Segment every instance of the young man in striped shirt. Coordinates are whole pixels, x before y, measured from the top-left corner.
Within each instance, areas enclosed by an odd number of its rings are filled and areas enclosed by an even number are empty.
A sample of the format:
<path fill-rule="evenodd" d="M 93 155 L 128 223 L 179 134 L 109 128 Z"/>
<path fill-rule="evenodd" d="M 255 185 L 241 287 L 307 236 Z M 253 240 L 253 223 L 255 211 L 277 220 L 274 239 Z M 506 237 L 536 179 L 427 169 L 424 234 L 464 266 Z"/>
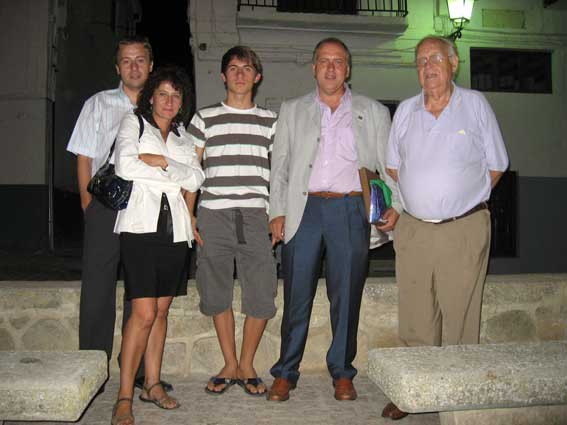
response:
<path fill-rule="evenodd" d="M 220 395 L 236 382 L 250 395 L 263 395 L 267 389 L 253 367 L 253 360 L 267 322 L 276 312 L 274 300 L 277 288 L 276 263 L 272 253 L 268 227 L 269 173 L 269 160 L 276 124 L 276 113 L 254 105 L 253 97 L 262 77 L 262 66 L 255 52 L 246 46 L 234 46 L 223 55 L 221 66 L 221 77 L 226 87 L 226 98 L 223 102 L 198 110 L 188 129 L 196 146 L 198 155 L 202 160 L 206 178 L 201 188 L 197 221 L 193 215 L 192 219 L 197 245 L 197 286 L 200 296 L 200 309 L 203 314 L 212 316 L 225 364 L 219 373 L 210 379 L 205 389 L 208 394 Z M 235 337 L 235 321 L 232 307 L 235 263 L 242 292 L 241 311 L 245 316 L 241 354 L 237 357 Z M 196 194 L 187 194 L 190 212 L 194 211 Z"/>

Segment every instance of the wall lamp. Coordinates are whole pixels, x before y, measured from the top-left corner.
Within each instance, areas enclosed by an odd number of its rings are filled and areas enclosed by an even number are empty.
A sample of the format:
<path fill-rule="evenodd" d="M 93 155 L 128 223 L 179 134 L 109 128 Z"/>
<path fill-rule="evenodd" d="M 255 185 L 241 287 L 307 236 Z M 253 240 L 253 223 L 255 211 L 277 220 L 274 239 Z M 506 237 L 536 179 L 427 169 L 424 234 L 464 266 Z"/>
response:
<path fill-rule="evenodd" d="M 449 17 L 452 22 L 455 29 L 448 37 L 455 41 L 460 38 L 461 38 L 462 34 L 461 32 L 464 27 L 465 23 L 469 22 L 472 15 L 474 0 L 447 0 L 448 9 L 449 13 Z"/>

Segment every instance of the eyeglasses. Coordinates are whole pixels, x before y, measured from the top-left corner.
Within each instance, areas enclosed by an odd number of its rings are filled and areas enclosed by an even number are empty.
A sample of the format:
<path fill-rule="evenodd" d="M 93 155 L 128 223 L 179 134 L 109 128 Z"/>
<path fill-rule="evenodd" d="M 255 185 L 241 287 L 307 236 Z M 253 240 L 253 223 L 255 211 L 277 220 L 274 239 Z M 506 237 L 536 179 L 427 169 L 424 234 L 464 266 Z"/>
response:
<path fill-rule="evenodd" d="M 437 65 L 443 63 L 447 59 L 453 55 L 450 55 L 446 57 L 443 55 L 439 53 L 432 55 L 428 57 L 420 57 L 416 59 L 416 65 L 418 68 L 422 68 L 426 66 L 427 62 L 433 65 Z"/>

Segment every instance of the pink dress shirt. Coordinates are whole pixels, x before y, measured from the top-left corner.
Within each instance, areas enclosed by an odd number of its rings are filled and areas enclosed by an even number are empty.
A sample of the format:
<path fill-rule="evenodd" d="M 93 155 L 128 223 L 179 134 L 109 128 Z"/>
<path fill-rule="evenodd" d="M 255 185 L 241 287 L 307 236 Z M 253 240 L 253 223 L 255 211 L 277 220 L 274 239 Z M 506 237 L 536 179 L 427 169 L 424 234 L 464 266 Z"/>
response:
<path fill-rule="evenodd" d="M 358 174 L 357 152 L 352 125 L 352 96 L 349 88 L 345 87 L 345 92 L 342 97 L 338 108 L 333 112 L 329 106 L 322 102 L 317 91 L 316 99 L 320 107 L 321 115 L 321 131 L 318 150 L 313 165 L 308 187 L 310 192 L 326 191 L 342 193 L 348 193 L 352 191 L 362 191 Z"/>

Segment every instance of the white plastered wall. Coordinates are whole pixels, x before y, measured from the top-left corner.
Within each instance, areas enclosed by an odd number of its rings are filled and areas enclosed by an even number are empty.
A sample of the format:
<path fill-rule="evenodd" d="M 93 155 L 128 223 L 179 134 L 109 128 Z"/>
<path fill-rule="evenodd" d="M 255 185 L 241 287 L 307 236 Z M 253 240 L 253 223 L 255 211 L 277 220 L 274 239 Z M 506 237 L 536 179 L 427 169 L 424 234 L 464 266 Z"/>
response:
<path fill-rule="evenodd" d="M 428 34 L 446 34 L 451 30 L 445 1 L 433 0 L 408 0 L 407 28 L 397 33 L 399 21 L 387 23 L 383 18 L 357 17 L 329 18 L 306 14 L 281 14 L 272 9 L 243 9 L 237 13 L 236 0 L 192 0 L 189 11 L 192 35 L 192 46 L 195 57 L 195 77 L 197 93 L 197 108 L 215 103 L 224 98 L 224 88 L 220 79 L 220 60 L 223 53 L 235 44 L 247 44 L 258 52 L 264 65 L 264 79 L 256 100 L 259 105 L 277 109 L 282 100 L 303 94 L 314 88 L 310 62 L 311 51 L 318 40 L 331 35 L 343 39 L 353 52 L 352 89 L 374 98 L 385 100 L 402 100 L 417 93 L 419 89 L 413 64 L 413 48 L 419 39 Z M 461 68 L 456 83 L 466 87 L 470 86 L 469 47 L 487 47 L 521 49 L 540 49 L 553 51 L 553 94 L 485 93 L 496 114 L 505 138 L 511 161 L 511 167 L 525 177 L 567 177 L 567 99 L 565 91 L 567 72 L 566 55 L 567 31 L 562 23 L 567 21 L 567 11 L 562 8 L 543 9 L 541 0 L 476 0 L 472 20 L 458 42 L 461 60 Z M 482 9 L 521 10 L 525 17 L 525 27 L 521 29 L 492 29 L 482 27 Z"/>

